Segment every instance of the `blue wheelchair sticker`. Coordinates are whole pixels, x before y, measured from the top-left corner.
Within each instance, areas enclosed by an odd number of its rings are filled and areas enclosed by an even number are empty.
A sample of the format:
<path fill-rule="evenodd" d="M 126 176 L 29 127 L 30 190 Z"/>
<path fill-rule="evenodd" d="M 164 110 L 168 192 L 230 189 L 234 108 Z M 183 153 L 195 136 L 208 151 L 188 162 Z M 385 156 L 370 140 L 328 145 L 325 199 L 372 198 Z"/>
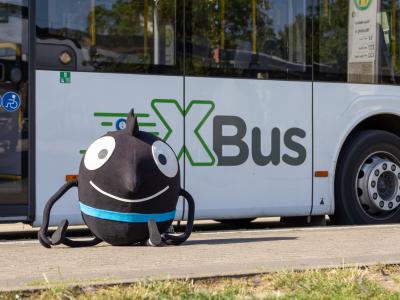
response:
<path fill-rule="evenodd" d="M 122 118 L 120 119 L 118 119 L 116 123 L 116 128 L 117 130 L 121 130 L 125 129 L 126 125 L 126 119 Z"/>
<path fill-rule="evenodd" d="M 17 110 L 18 110 L 21 104 L 21 100 L 19 95 L 13 92 L 6 92 L 2 97 L 1 101 L 1 105 L 5 111 L 9 112 L 13 112 Z"/>

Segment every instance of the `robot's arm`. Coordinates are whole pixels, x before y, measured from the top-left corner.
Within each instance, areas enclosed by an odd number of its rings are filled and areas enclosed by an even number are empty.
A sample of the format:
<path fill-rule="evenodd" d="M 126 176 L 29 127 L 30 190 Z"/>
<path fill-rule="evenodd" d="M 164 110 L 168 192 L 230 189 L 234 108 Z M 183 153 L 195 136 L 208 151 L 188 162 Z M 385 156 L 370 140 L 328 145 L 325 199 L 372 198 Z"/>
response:
<path fill-rule="evenodd" d="M 50 248 L 61 243 L 71 247 L 77 247 L 90 246 L 95 245 L 101 242 L 101 240 L 95 237 L 92 239 L 85 241 L 75 241 L 67 238 L 65 235 L 69 224 L 67 220 L 63 220 L 60 224 L 57 229 L 49 239 L 48 234 L 48 230 L 51 210 L 55 203 L 70 189 L 78 186 L 78 180 L 73 180 L 65 184 L 49 199 L 45 206 L 43 216 L 43 220 L 40 229 L 38 233 L 38 239 L 41 244 L 46 248 Z"/>
<path fill-rule="evenodd" d="M 163 242 L 169 245 L 179 245 L 183 243 L 190 237 L 193 227 L 195 211 L 195 203 L 192 197 L 186 190 L 182 189 L 180 191 L 180 196 L 184 197 L 188 203 L 188 217 L 185 231 L 183 234 L 179 235 L 174 235 L 166 233 L 162 235 Z"/>
<path fill-rule="evenodd" d="M 149 246 L 162 246 L 163 244 L 172 245 L 179 245 L 183 243 L 190 237 L 193 227 L 195 207 L 194 201 L 192 197 L 188 192 L 181 188 L 180 192 L 180 196 L 184 197 L 188 203 L 188 218 L 186 228 L 184 233 L 180 235 L 175 235 L 167 233 L 160 234 L 158 230 L 157 223 L 152 219 L 148 221 L 149 238 L 146 244 Z"/>

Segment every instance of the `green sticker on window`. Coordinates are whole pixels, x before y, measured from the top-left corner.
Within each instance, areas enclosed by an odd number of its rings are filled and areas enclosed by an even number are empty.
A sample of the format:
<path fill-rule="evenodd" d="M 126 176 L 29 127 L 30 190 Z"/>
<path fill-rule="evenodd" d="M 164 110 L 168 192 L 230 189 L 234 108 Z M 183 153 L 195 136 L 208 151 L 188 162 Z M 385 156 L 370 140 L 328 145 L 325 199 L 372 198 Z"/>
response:
<path fill-rule="evenodd" d="M 372 2 L 372 0 L 355 0 L 356 7 L 360 10 L 364 10 L 368 9 Z"/>
<path fill-rule="evenodd" d="M 60 83 L 65 84 L 70 84 L 71 82 L 71 72 L 60 72 Z"/>

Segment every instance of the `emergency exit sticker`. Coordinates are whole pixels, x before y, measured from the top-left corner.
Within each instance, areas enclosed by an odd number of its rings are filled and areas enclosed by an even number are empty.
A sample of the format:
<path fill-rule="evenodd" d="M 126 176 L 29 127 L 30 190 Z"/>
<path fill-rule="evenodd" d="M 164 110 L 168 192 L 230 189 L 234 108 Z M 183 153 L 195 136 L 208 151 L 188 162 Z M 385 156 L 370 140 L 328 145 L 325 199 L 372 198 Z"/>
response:
<path fill-rule="evenodd" d="M 60 83 L 65 84 L 70 84 L 71 82 L 71 72 L 60 72 Z"/>

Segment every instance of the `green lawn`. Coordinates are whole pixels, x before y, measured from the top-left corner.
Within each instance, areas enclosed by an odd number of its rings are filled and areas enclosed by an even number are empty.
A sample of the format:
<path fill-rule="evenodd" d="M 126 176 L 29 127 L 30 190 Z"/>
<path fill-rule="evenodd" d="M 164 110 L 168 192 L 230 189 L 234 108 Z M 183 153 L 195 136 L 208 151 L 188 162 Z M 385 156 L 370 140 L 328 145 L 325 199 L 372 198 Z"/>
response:
<path fill-rule="evenodd" d="M 191 281 L 160 281 L 136 283 L 128 286 L 119 286 L 95 288 L 91 287 L 81 289 L 53 288 L 40 292 L 31 294 L 27 293 L 10 293 L 0 294 L 0 299 L 128 299 L 336 299 L 400 299 L 400 266 L 378 266 L 370 268 L 349 268 L 325 270 L 313 270 L 302 272 L 282 272 L 236 279 L 235 278 Z"/>

